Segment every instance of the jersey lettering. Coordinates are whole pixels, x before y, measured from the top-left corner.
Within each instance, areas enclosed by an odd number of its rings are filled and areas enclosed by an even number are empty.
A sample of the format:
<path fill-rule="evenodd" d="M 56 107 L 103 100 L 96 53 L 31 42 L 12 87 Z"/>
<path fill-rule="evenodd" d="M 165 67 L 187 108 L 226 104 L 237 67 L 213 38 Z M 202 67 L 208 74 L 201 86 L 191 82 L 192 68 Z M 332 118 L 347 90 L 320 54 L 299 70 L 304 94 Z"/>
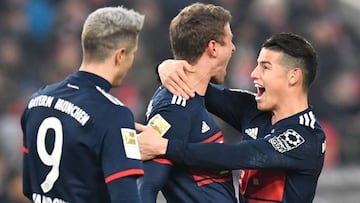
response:
<path fill-rule="evenodd" d="M 63 141 L 63 134 L 62 125 L 59 119 L 53 117 L 49 117 L 44 120 L 39 127 L 37 138 L 37 150 L 40 160 L 46 165 L 52 167 L 50 171 L 47 175 L 45 179 L 41 184 L 41 187 L 44 193 L 46 193 L 51 190 L 54 184 L 59 176 L 59 169 L 62 151 Z M 55 134 L 55 138 L 53 151 L 50 153 L 47 152 L 45 144 L 47 134 L 48 130 L 53 130 Z"/>
<path fill-rule="evenodd" d="M 45 95 L 42 95 L 38 96 L 30 100 L 28 105 L 28 109 L 32 109 L 31 108 L 40 106 L 45 107 L 49 107 L 47 108 L 51 107 L 52 103 L 54 99 L 54 97 Z"/>

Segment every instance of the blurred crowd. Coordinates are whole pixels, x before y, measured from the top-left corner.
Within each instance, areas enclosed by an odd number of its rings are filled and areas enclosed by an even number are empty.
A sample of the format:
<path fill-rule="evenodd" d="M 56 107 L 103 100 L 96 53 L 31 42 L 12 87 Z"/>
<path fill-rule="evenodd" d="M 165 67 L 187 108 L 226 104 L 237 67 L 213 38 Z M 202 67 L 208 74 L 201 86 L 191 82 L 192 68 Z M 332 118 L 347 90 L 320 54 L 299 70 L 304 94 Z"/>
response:
<path fill-rule="evenodd" d="M 172 58 L 168 34 L 168 25 L 179 10 L 194 1 L 185 0 L 41 0 L 2 0 L 0 11 L 0 203 L 17 203 L 26 202 L 21 196 L 21 157 L 22 135 L 19 123 L 22 110 L 27 99 L 32 93 L 44 84 L 61 80 L 67 75 L 77 70 L 81 60 L 81 51 L 80 36 L 83 22 L 89 13 L 99 7 L 123 5 L 128 8 L 132 8 L 146 15 L 145 25 L 140 35 L 139 48 L 134 65 L 121 87 L 114 89 L 112 93 L 132 110 L 137 121 L 143 122 L 148 101 L 159 84 L 155 72 L 156 67 L 163 59 Z M 199 2 L 213 3 L 231 10 L 233 17 L 231 24 L 237 49 L 228 68 L 228 75 L 225 86 L 235 88 L 254 90 L 253 84 L 249 76 L 256 63 L 256 59 L 261 43 L 273 33 L 290 31 L 303 35 L 311 41 L 318 52 L 320 64 L 317 79 L 310 92 L 310 102 L 314 106 L 317 117 L 323 123 L 327 136 L 326 168 L 334 168 L 349 165 L 356 165 L 360 163 L 360 84 L 360 33 L 356 25 L 360 17 L 360 13 L 340 0 L 307 0 L 301 1 L 279 0 L 199 0 Z M 348 17 L 354 15 L 358 18 Z"/>

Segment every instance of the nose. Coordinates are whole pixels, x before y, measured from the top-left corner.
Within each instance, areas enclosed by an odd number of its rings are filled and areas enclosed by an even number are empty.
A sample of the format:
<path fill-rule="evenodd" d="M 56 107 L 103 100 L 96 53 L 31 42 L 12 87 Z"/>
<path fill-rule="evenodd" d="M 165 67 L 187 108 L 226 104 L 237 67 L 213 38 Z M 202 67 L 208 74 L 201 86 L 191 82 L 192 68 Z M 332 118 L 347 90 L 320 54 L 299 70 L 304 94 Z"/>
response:
<path fill-rule="evenodd" d="M 236 48 L 234 44 L 232 42 L 232 52 L 233 54 L 236 50 Z"/>
<path fill-rule="evenodd" d="M 259 71 L 257 70 L 259 70 L 258 66 L 256 66 L 251 73 L 250 77 L 253 79 L 259 78 Z"/>

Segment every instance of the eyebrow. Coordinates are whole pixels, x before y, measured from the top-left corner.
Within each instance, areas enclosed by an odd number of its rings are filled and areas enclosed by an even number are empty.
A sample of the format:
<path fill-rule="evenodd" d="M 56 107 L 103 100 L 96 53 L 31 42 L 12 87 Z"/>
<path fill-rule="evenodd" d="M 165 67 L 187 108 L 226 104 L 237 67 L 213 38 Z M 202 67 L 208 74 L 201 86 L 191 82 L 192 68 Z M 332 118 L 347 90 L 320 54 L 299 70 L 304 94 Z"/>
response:
<path fill-rule="evenodd" d="M 268 61 L 257 61 L 257 63 L 263 65 L 267 64 L 272 65 L 272 63 Z"/>

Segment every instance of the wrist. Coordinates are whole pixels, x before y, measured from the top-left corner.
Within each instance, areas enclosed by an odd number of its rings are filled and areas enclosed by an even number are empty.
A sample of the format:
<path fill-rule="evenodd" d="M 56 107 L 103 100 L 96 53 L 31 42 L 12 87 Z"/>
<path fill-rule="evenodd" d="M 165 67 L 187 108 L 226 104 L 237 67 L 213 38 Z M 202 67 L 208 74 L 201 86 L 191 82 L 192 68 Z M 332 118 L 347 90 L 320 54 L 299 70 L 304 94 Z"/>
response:
<path fill-rule="evenodd" d="M 159 151 L 159 155 L 162 156 L 164 156 L 166 153 L 168 145 L 168 139 L 163 138 L 160 143 Z"/>

